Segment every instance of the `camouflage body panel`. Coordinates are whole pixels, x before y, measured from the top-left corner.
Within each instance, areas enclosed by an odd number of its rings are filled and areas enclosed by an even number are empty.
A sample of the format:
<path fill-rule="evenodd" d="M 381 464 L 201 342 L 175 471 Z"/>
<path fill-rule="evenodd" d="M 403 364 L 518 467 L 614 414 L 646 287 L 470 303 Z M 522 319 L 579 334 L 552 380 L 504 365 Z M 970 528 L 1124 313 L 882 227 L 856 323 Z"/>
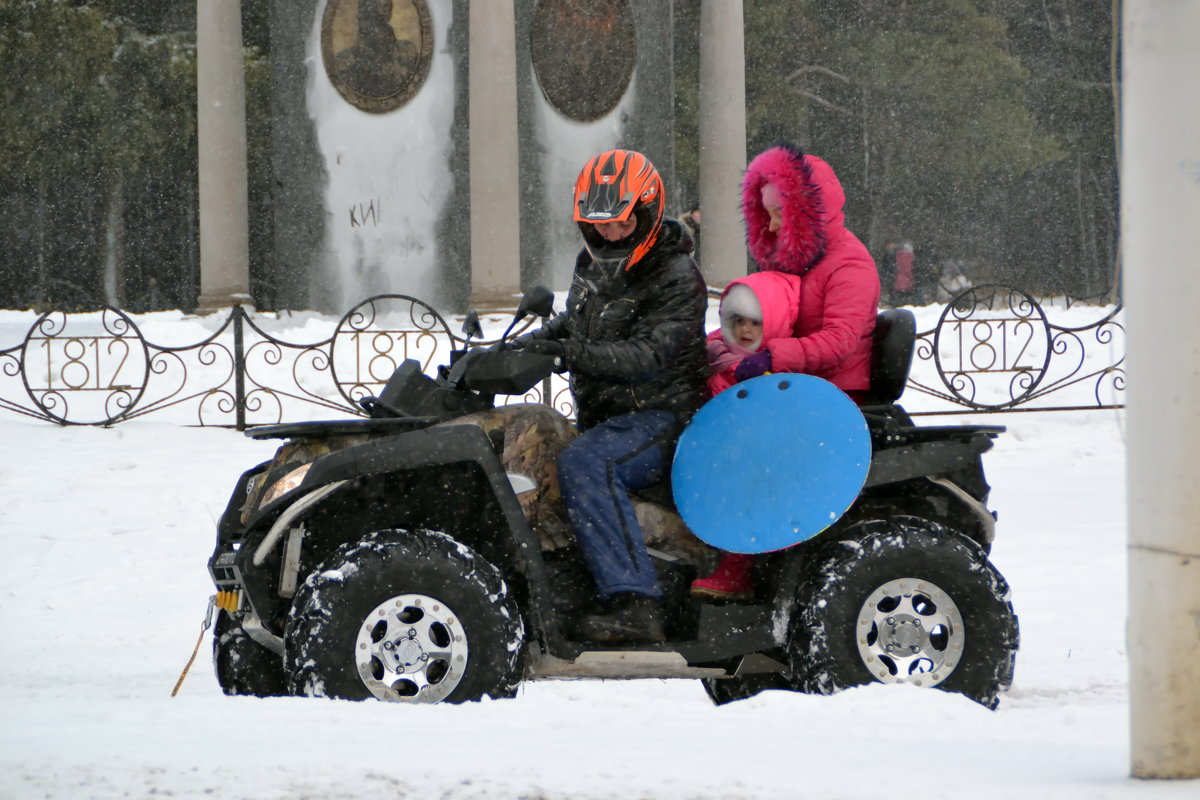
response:
<path fill-rule="evenodd" d="M 547 406 L 538 404 L 517 404 L 466 415 L 441 425 L 475 424 L 490 437 L 503 431 L 502 465 L 506 472 L 523 475 L 533 480 L 537 489 L 517 495 L 527 520 L 538 536 L 542 551 L 549 552 L 575 545 L 575 541 L 562 500 L 557 477 L 556 462 L 564 447 L 577 436 L 577 431 L 567 418 Z M 699 570 L 708 571 L 715 566 L 720 553 L 695 537 L 675 512 L 656 503 L 635 498 L 634 506 L 647 546 L 680 558 L 697 566 Z"/>
<path fill-rule="evenodd" d="M 677 513 L 655 502 L 635 498 L 633 504 L 646 545 L 650 548 L 661 551 L 682 559 L 696 567 L 699 574 L 707 575 L 715 568 L 721 555 L 720 551 L 704 543 L 693 534 Z"/>
<path fill-rule="evenodd" d="M 537 535 L 543 551 L 557 550 L 575 544 L 562 500 L 557 479 L 556 462 L 563 449 L 577 434 L 575 428 L 565 417 L 546 406 L 537 404 L 515 404 L 470 414 L 442 424 L 447 425 L 471 424 L 478 427 L 491 438 L 498 432 L 503 432 L 502 465 L 506 472 L 526 476 L 536 484 L 536 489 L 517 495 L 529 525 Z"/>

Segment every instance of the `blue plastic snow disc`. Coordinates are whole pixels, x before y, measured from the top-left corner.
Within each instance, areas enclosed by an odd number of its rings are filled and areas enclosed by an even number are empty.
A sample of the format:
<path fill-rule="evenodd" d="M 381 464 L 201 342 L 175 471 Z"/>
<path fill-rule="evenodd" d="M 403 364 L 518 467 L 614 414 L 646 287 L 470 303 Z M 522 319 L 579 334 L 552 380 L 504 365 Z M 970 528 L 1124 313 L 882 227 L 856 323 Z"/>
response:
<path fill-rule="evenodd" d="M 686 525 L 703 541 L 722 550 L 743 553 L 763 553 L 782 549 L 811 538 L 835 523 L 856 499 L 867 477 L 872 453 L 867 424 L 854 402 L 831 383 L 813 376 L 794 374 L 770 374 L 737 384 L 714 397 L 699 410 L 678 441 L 671 477 L 675 503 Z"/>

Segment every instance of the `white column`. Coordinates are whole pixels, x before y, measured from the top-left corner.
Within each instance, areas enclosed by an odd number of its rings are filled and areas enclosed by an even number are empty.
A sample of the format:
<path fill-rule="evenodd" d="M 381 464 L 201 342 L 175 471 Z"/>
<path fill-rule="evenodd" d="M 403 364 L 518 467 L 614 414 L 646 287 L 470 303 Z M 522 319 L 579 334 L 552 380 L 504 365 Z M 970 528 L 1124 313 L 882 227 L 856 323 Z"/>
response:
<path fill-rule="evenodd" d="M 197 99 L 200 253 L 201 286 L 198 310 L 202 311 L 249 303 L 247 170 L 244 74 L 240 0 L 197 0 Z"/>
<path fill-rule="evenodd" d="M 746 164 L 745 67 L 742 0 L 702 0 L 700 22 L 699 180 L 702 217 L 701 250 L 701 268 L 709 285 L 722 286 L 746 273 L 745 233 L 740 208 L 740 187 Z"/>
<path fill-rule="evenodd" d="M 471 251 L 471 303 L 475 306 L 515 305 L 514 295 L 520 292 L 520 222 L 515 23 L 513 0 L 473 0 L 469 7 L 469 104 Z"/>
<path fill-rule="evenodd" d="M 1196 466 L 1200 445 L 1200 335 L 1196 314 L 1200 299 L 1200 94 L 1195 79 L 1200 72 L 1200 3 L 1171 0 L 1124 2 L 1121 198 L 1128 347 L 1127 445 L 1130 705 L 1131 709 L 1131 773 L 1140 778 L 1200 778 L 1200 467 Z"/>

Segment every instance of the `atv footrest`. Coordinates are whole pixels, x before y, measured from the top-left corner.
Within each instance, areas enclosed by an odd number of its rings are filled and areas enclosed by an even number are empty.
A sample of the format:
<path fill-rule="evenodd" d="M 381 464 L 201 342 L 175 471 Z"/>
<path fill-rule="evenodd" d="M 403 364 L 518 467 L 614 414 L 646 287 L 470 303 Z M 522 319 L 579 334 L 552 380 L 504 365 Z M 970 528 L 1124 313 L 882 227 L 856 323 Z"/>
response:
<path fill-rule="evenodd" d="M 776 648 L 777 644 L 771 634 L 770 618 L 773 606 L 736 604 L 718 605 L 706 603 L 700 605 L 697 637 L 693 641 L 677 643 L 676 649 L 686 657 L 689 663 L 706 663 L 744 654 Z"/>

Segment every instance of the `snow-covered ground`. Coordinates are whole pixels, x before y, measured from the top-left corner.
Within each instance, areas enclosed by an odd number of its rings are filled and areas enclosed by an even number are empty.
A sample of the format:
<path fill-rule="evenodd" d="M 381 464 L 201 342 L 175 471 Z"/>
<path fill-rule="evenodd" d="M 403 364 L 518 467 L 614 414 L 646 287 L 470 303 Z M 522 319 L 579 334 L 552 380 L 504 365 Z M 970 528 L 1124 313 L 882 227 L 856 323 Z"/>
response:
<path fill-rule="evenodd" d="M 220 797 L 225 798 L 554 798 L 993 798 L 1192 798 L 1200 796 L 1200 781 L 1149 782 L 1130 779 L 1126 638 L 1124 435 L 1119 411 L 1010 414 L 974 419 L 1010 426 L 986 461 L 1000 522 L 992 559 L 1011 584 L 1023 635 L 1014 685 L 995 713 L 944 692 L 877 685 L 822 698 L 774 691 L 717 709 L 695 681 L 586 681 L 527 683 L 516 699 L 455 706 L 416 707 L 306 699 L 225 698 L 212 676 L 209 636 L 177 697 L 170 693 L 193 648 L 211 589 L 206 569 L 216 522 L 238 473 L 273 453 L 275 443 L 256 442 L 229 430 L 180 427 L 169 421 L 133 421 L 108 429 L 59 427 L 0 411 L 0 433 L 8 453 L 0 466 L 0 798 Z M 0 332 L 27 328 L 34 316 L 4 312 Z"/>

